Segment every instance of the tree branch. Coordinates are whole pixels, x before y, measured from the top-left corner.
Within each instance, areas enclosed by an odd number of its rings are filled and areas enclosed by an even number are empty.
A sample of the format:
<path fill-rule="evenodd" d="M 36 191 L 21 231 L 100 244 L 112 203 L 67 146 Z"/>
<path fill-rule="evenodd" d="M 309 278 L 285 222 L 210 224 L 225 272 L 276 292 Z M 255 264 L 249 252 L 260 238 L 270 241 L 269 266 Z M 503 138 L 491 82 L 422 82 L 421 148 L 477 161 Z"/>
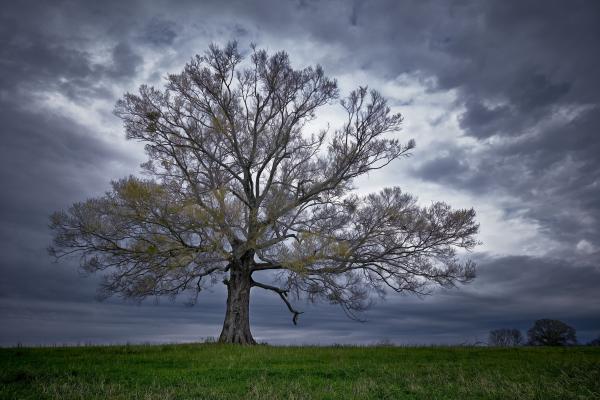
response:
<path fill-rule="evenodd" d="M 292 321 L 294 325 L 297 325 L 297 320 L 299 315 L 303 313 L 298 311 L 293 308 L 291 304 L 287 298 L 288 294 L 288 291 L 277 287 L 265 284 L 252 280 L 252 286 L 276 292 L 281 298 L 284 302 L 289 310 L 293 315 Z"/>

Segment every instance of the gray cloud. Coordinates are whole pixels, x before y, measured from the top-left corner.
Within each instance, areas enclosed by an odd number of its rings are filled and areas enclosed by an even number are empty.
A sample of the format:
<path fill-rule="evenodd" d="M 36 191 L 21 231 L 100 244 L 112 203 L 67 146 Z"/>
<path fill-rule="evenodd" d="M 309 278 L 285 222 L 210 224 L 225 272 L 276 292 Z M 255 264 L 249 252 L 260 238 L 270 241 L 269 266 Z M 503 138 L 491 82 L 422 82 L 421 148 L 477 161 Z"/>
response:
<path fill-rule="evenodd" d="M 141 40 L 149 43 L 155 46 L 168 46 L 172 45 L 178 35 L 174 27 L 177 25 L 174 21 L 162 19 L 158 17 L 153 17 L 146 25 L 140 36 Z"/>
<path fill-rule="evenodd" d="M 600 161 L 597 156 L 600 151 L 600 143 L 597 138 L 597 128 L 600 121 L 599 104 L 583 111 L 571 120 L 560 120 L 517 140 L 503 141 L 490 146 L 483 152 L 464 149 L 449 154 L 443 154 L 420 165 L 415 172 L 424 179 L 441 183 L 450 183 L 455 187 L 462 188 L 475 194 L 495 193 L 508 195 L 520 203 L 527 216 L 539 222 L 551 237 L 565 243 L 571 243 L 573 248 L 582 238 L 598 245 L 600 241 L 600 231 L 597 223 L 600 219 L 600 186 L 597 181 L 600 174 Z"/>
<path fill-rule="evenodd" d="M 61 43 L 56 41 L 51 37 L 44 37 L 41 32 L 27 31 L 15 20 L 4 17 L 0 24 L 2 31 L 0 35 L 2 66 L 2 74 L 0 81 L 4 90 L 15 90 L 17 85 L 24 85 L 30 88 L 34 86 L 43 86 L 62 87 L 66 91 L 74 90 L 83 83 L 93 79 L 96 73 L 89 59 L 89 54 L 83 51 L 67 47 Z M 66 83 L 61 83 L 58 79 L 63 76 L 69 79 Z"/>
<path fill-rule="evenodd" d="M 131 77 L 135 75 L 137 68 L 143 61 L 142 57 L 135 53 L 129 44 L 125 42 L 120 42 L 113 48 L 112 55 L 112 59 L 113 63 L 112 68 L 109 69 L 109 75 L 116 78 L 123 77 Z"/>

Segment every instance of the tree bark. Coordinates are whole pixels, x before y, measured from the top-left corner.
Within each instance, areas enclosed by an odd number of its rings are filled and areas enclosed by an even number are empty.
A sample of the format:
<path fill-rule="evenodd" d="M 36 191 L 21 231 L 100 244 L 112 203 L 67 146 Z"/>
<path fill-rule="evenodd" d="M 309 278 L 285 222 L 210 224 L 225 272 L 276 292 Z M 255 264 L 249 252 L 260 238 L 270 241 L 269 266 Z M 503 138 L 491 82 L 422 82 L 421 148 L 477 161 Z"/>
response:
<path fill-rule="evenodd" d="M 227 305 L 225 318 L 219 340 L 220 343 L 230 343 L 248 345 L 256 343 L 252 336 L 250 329 L 249 314 L 249 305 L 251 286 L 251 280 L 248 256 L 244 256 L 241 260 L 230 265 L 230 270 L 229 279 L 224 281 L 228 289 Z"/>

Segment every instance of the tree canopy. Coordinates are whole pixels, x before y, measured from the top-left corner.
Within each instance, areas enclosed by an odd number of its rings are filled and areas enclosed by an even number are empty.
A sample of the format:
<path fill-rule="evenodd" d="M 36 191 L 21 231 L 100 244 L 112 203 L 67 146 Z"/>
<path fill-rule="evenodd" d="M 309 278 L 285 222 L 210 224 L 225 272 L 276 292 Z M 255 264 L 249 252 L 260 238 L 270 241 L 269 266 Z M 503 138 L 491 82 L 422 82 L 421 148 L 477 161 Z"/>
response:
<path fill-rule="evenodd" d="M 540 319 L 535 321 L 533 326 L 528 331 L 528 342 L 530 345 L 541 346 L 561 346 L 577 344 L 576 331 L 574 328 L 559 320 L 547 319 Z"/>
<path fill-rule="evenodd" d="M 223 281 L 228 287 L 227 313 L 220 341 L 253 344 L 248 321 L 249 290 L 253 287 L 273 291 L 285 302 L 296 324 L 299 313 L 293 305 L 288 294 L 304 295 L 311 301 L 323 300 L 340 305 L 350 317 L 367 307 L 373 294 L 384 295 L 387 291 L 425 294 L 435 285 L 451 286 L 474 278 L 474 263 L 458 260 L 457 248 L 472 249 L 477 243 L 475 236 L 478 230 L 474 209 L 455 210 L 441 201 L 422 208 L 414 197 L 394 186 L 366 196 L 353 195 L 355 178 L 380 169 L 406 155 L 416 146 L 412 139 L 402 143 L 397 136 L 403 116 L 392 112 L 385 98 L 379 92 L 361 86 L 339 101 L 347 117 L 340 127 L 313 132 L 308 131 L 319 107 L 340 99 L 336 81 L 327 77 L 320 66 L 294 69 L 285 51 L 270 54 L 254 47 L 245 59 L 234 41 L 222 48 L 212 44 L 204 55 L 193 58 L 181 73 L 169 75 L 164 90 L 142 85 L 137 94 L 128 93 L 116 104 L 116 113 L 123 121 L 128 139 L 144 142 L 149 161 L 142 165 L 146 178 L 130 177 L 115 181 L 107 195 L 75 204 L 68 210 L 55 213 L 50 220 L 55 239 L 50 252 L 58 257 L 77 253 L 86 272 L 106 271 L 101 293 L 105 296 L 117 294 L 134 299 L 191 292 L 193 301 L 204 286 Z M 256 271 L 274 271 L 275 282 L 258 282 Z"/>
<path fill-rule="evenodd" d="M 516 329 L 510 329 L 504 328 L 502 329 L 496 329 L 489 332 L 488 341 L 488 346 L 506 347 L 517 346 L 522 344 L 523 340 L 523 336 L 520 330 Z"/>

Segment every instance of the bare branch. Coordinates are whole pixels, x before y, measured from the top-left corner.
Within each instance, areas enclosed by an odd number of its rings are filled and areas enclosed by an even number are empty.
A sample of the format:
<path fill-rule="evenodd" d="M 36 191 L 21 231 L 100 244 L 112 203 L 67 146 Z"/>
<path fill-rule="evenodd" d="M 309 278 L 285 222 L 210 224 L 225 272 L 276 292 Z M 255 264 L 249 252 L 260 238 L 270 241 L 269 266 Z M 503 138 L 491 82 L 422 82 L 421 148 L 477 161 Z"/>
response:
<path fill-rule="evenodd" d="M 298 311 L 293 308 L 291 304 L 287 298 L 288 294 L 288 291 L 277 287 L 265 284 L 252 280 L 252 286 L 276 292 L 281 298 L 287 306 L 289 311 L 293 314 L 292 320 L 294 325 L 297 325 L 297 320 L 299 315 L 303 313 Z"/>

